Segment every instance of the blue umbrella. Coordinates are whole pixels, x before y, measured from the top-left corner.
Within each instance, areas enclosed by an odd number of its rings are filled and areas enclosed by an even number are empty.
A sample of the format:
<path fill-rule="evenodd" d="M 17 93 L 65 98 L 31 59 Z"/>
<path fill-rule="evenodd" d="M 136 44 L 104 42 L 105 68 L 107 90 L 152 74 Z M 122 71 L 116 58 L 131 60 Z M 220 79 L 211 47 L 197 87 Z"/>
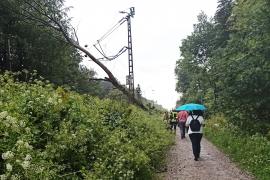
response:
<path fill-rule="evenodd" d="M 198 110 L 206 110 L 206 107 L 204 105 L 191 103 L 189 104 L 185 104 L 180 106 L 176 108 L 176 111 L 180 111 L 183 110 L 187 111 Z"/>

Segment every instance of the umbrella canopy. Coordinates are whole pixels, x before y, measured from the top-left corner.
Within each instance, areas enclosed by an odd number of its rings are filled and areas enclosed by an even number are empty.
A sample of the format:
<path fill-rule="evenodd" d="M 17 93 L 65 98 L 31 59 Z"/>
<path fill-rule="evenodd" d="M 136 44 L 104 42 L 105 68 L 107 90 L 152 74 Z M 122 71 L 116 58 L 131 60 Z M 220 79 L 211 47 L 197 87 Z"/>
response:
<path fill-rule="evenodd" d="M 185 104 L 180 106 L 176 108 L 176 111 L 180 111 L 183 110 L 187 111 L 198 110 L 206 110 L 206 107 L 204 105 L 191 103 L 189 104 Z"/>

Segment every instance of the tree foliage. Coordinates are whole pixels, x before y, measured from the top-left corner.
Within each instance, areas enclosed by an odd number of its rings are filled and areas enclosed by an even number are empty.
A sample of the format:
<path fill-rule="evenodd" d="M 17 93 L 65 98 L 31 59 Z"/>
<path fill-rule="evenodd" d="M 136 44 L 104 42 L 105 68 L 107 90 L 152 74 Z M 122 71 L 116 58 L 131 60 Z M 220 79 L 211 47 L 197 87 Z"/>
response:
<path fill-rule="evenodd" d="M 93 89 L 98 88 L 98 83 L 89 82 L 89 79 L 93 78 L 95 74 L 94 71 L 86 69 L 86 67 L 81 66 L 82 57 L 76 49 L 65 42 L 65 40 L 58 31 L 55 31 L 49 27 L 35 21 L 34 19 L 42 18 L 41 14 L 37 13 L 36 9 L 41 9 L 35 2 L 38 2 L 42 5 L 46 6 L 46 13 L 49 15 L 55 15 L 59 16 L 58 19 L 62 19 L 62 23 L 65 24 L 65 31 L 70 31 L 67 27 L 69 20 L 66 16 L 65 11 L 60 11 L 63 7 L 63 1 L 56 0 L 52 1 L 48 1 L 34 0 L 35 1 L 23 0 L 14 1 L 10 0 L 0 1 L 0 70 L 20 71 L 26 69 L 29 71 L 37 70 L 38 74 L 58 85 L 62 85 L 65 84 L 80 92 L 89 93 L 98 93 Z M 29 4 L 35 5 L 31 10 Z"/>
<path fill-rule="evenodd" d="M 213 20 L 209 20 L 199 15 L 198 22 L 194 27 L 193 33 L 185 39 L 184 39 L 180 48 L 182 57 L 178 60 L 175 72 L 178 78 L 176 91 L 183 93 L 182 102 L 199 102 L 198 89 L 202 90 L 200 94 L 204 103 L 209 107 L 209 112 L 222 111 L 227 114 L 234 123 L 247 130 L 251 133 L 258 131 L 265 134 L 269 131 L 270 117 L 270 96 L 270 86 L 269 82 L 270 76 L 270 58 L 269 53 L 270 43 L 270 3 L 266 0 L 253 1 L 249 0 L 238 0 L 234 1 L 228 0 L 220 0 L 217 11 Z"/>

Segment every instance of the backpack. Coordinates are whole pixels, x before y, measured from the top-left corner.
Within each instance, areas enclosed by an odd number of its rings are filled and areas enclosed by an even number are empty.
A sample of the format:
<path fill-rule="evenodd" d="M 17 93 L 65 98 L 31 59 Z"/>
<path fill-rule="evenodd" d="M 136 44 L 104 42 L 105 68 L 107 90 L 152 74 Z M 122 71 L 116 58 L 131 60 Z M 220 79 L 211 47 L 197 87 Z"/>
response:
<path fill-rule="evenodd" d="M 196 132 L 196 131 L 200 131 L 201 125 L 200 121 L 198 119 L 199 116 L 198 115 L 196 119 L 195 120 L 191 114 L 192 119 L 190 123 L 190 127 L 191 131 Z"/>

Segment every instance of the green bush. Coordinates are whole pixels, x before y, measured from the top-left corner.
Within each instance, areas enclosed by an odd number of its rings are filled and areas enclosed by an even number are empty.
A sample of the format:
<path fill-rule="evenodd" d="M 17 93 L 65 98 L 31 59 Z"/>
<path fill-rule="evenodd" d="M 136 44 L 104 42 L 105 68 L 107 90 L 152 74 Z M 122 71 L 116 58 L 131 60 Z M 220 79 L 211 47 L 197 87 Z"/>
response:
<path fill-rule="evenodd" d="M 20 82 L 15 79 L 19 76 L 24 76 L 20 73 L 11 73 L 7 72 L 0 76 L 0 152 L 2 156 L 0 160 L 0 171 L 1 179 L 82 179 L 149 179 L 153 178 L 154 172 L 158 167 L 164 158 L 164 154 L 172 142 L 171 136 L 165 129 L 159 115 L 152 115 L 134 106 L 114 101 L 108 99 L 102 100 L 86 95 L 80 95 L 60 87 L 55 89 L 53 85 L 40 79 L 30 78 L 30 83 Z M 38 76 L 35 73 L 30 76 Z"/>
<path fill-rule="evenodd" d="M 216 115 L 216 116 L 208 120 L 207 125 L 205 129 L 205 136 L 226 153 L 230 155 L 230 157 L 242 167 L 250 172 L 259 179 L 266 180 L 270 179 L 270 141 L 265 137 L 259 134 L 258 133 L 252 136 L 247 135 L 247 133 L 242 132 L 239 128 L 229 123 L 224 116 L 220 115 Z"/>

